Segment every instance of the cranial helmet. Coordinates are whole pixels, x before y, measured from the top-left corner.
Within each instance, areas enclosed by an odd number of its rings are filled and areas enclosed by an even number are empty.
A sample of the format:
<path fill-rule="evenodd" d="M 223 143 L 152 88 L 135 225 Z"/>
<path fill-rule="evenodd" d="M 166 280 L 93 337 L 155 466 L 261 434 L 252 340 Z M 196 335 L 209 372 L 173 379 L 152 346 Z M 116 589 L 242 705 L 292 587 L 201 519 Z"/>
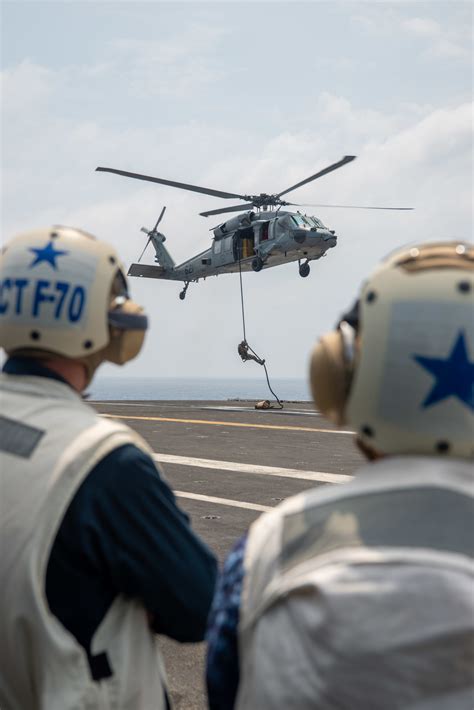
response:
<path fill-rule="evenodd" d="M 105 360 L 118 364 L 123 364 L 137 355 L 143 343 L 147 320 L 142 308 L 129 299 L 126 280 L 116 249 L 81 230 L 57 226 L 20 234 L 5 246 L 0 257 L 0 344 L 8 353 L 19 352 L 40 357 L 61 356 L 82 361 L 88 370 L 90 378 L 98 364 Z"/>
<path fill-rule="evenodd" d="M 313 350 L 310 366 L 310 377 L 313 396 L 319 409 L 337 424 L 349 424 L 353 426 L 362 445 L 366 450 L 388 454 L 427 454 L 472 458 L 474 452 L 474 245 L 460 242 L 422 244 L 397 251 L 379 266 L 363 287 L 358 301 L 351 311 L 343 317 L 336 330 L 322 337 Z"/>

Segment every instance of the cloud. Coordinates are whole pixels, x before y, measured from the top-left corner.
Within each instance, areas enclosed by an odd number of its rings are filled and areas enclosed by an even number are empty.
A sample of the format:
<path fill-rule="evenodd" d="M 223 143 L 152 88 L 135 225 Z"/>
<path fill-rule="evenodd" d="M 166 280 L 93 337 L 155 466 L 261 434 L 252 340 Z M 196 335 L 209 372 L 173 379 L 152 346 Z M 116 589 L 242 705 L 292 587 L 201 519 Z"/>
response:
<path fill-rule="evenodd" d="M 431 18 L 414 17 L 402 21 L 400 25 L 403 30 L 411 34 L 432 42 L 427 48 L 428 54 L 437 57 L 449 59 L 472 59 L 472 51 L 469 47 L 463 46 L 463 37 L 459 31 L 454 32 L 444 28 L 437 22 Z"/>
<path fill-rule="evenodd" d="M 3 110 L 11 114 L 16 114 L 40 107 L 57 91 L 58 86 L 56 73 L 43 66 L 33 63 L 29 59 L 25 59 L 17 65 L 0 72 L 0 90 L 2 98 Z"/>
<path fill-rule="evenodd" d="M 408 32 L 424 37 L 437 38 L 441 36 L 441 28 L 438 22 L 430 18 L 426 18 L 414 17 L 401 22 L 401 27 Z"/>
<path fill-rule="evenodd" d="M 436 44 L 432 47 L 431 52 L 435 55 L 440 57 L 458 59 L 472 59 L 472 52 L 468 49 L 446 38 L 441 37 Z"/>
<path fill-rule="evenodd" d="M 224 72 L 213 59 L 215 51 L 228 31 L 219 27 L 213 27 L 200 24 L 194 24 L 187 28 L 179 31 L 174 36 L 166 38 L 160 37 L 160 41 L 139 39 L 119 38 L 109 43 L 109 50 L 121 75 L 134 95 L 141 96 L 171 95 L 177 98 L 185 98 L 199 91 L 203 86 L 212 84 L 225 76 Z"/>
<path fill-rule="evenodd" d="M 346 133 L 351 136 L 370 137 L 379 138 L 385 135 L 390 135 L 397 127 L 400 121 L 400 116 L 395 113 L 386 113 L 372 109 L 354 107 L 347 98 L 324 91 L 318 98 L 317 108 L 322 121 L 330 130 L 333 125 L 339 133 Z"/>
<path fill-rule="evenodd" d="M 2 85 L 9 109 L 4 113 L 3 188 L 3 235 L 50 223 L 76 224 L 108 240 L 118 248 L 126 264 L 136 260 L 145 243 L 139 227 L 152 226 L 164 204 L 168 208 L 161 225 L 171 254 L 180 262 L 210 245 L 210 230 L 219 220 L 199 218 L 198 212 L 227 204 L 212 197 L 93 172 L 98 163 L 234 192 L 278 192 L 348 154 L 357 153 L 355 162 L 287 195 L 297 203 L 416 206 L 415 212 L 373 212 L 306 208 L 336 230 L 340 241 L 324 258 L 312 265 L 309 279 L 300 279 L 295 263 L 244 276 L 248 342 L 267 360 L 271 376 L 305 376 L 307 356 L 316 336 L 332 326 L 339 314 L 350 304 L 363 279 L 381 257 L 398 245 L 420 240 L 471 236 L 472 232 L 472 106 L 440 93 L 437 104 L 409 102 L 401 94 L 384 104 L 362 98 L 352 99 L 348 90 L 321 91 L 313 79 L 304 112 L 299 105 L 286 105 L 284 86 L 275 102 L 245 102 L 235 120 L 219 93 L 207 104 L 201 90 L 236 68 L 228 63 L 225 71 L 214 52 L 221 47 L 224 36 L 219 28 L 215 32 L 194 24 L 194 29 L 154 43 L 131 39 L 113 43 L 93 63 L 51 69 L 27 59 L 2 73 Z M 188 375 L 263 376 L 256 364 L 241 365 L 235 347 L 242 338 L 238 276 L 222 276 L 191 286 L 185 303 L 178 301 L 179 283 L 132 280 L 133 296 L 145 305 L 153 323 L 144 353 L 127 370 L 127 374 L 171 376 Z M 433 44 L 442 41 L 434 24 L 420 21 L 405 30 L 419 41 Z M 272 124 L 265 120 L 278 103 L 279 120 Z M 225 96 L 236 96 L 233 84 Z M 253 120 L 239 121 L 243 112 Z M 151 264 L 151 250 L 143 258 Z"/>
<path fill-rule="evenodd" d="M 386 37 L 389 41 L 393 41 L 397 34 L 415 39 L 420 43 L 424 57 L 428 58 L 472 61 L 472 39 L 470 31 L 466 31 L 466 26 L 472 27 L 472 12 L 468 3 L 451 3 L 458 12 L 450 12 L 443 23 L 430 16 L 407 16 L 411 9 L 411 3 L 388 4 L 384 3 L 372 3 L 364 7 L 364 14 L 355 12 L 352 19 L 361 29 L 363 33 L 372 38 Z M 460 21 L 458 15 L 466 19 Z"/>
<path fill-rule="evenodd" d="M 175 35 L 170 37 L 160 36 L 159 41 L 153 40 L 118 38 L 110 42 L 109 47 L 114 50 L 132 57 L 135 62 L 143 64 L 151 63 L 157 65 L 174 65 L 178 62 L 189 61 L 190 56 L 203 55 L 211 55 L 230 31 L 222 27 L 193 23 L 188 27 L 178 30 Z"/>

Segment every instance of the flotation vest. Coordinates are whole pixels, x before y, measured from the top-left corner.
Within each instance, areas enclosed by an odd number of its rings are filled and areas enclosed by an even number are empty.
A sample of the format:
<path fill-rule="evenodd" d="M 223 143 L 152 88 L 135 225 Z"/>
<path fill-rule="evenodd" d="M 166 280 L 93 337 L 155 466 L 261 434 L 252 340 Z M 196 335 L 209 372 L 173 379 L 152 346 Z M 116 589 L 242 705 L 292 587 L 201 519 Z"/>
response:
<path fill-rule="evenodd" d="M 381 708 L 388 710 L 417 708 L 471 710 L 473 694 L 474 606 L 474 529 L 473 466 L 461 460 L 420 457 L 387 458 L 364 468 L 350 484 L 314 489 L 294 497 L 259 518 L 251 527 L 246 547 L 239 627 L 240 682 L 236 707 L 240 709 L 278 710 Z"/>
<path fill-rule="evenodd" d="M 0 379 L 0 397 L 2 408 L 0 419 L 0 515 L 1 537 L 0 572 L 0 707 L 4 710 L 162 710 L 166 707 L 164 669 L 156 638 L 150 630 L 145 608 L 137 601 L 117 596 L 93 636 L 90 652 L 96 664 L 107 666 L 108 672 L 99 682 L 92 679 L 90 663 L 84 649 L 49 610 L 45 593 L 45 578 L 50 552 L 63 517 L 80 484 L 101 459 L 119 446 L 131 443 L 149 452 L 145 442 L 128 427 L 102 418 L 67 385 L 48 378 L 1 374 Z"/>

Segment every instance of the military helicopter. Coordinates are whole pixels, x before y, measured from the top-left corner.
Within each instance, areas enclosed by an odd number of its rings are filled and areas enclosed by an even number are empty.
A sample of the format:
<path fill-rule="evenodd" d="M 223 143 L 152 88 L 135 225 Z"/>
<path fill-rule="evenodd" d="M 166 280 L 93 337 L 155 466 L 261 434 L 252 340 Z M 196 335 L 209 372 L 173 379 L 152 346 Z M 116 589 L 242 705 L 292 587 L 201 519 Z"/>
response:
<path fill-rule="evenodd" d="M 223 213 L 243 212 L 214 227 L 211 247 L 176 266 L 164 243 L 166 236 L 157 230 L 166 208 L 163 209 L 153 229 L 140 228 L 149 237 L 137 262 L 130 265 L 128 276 L 181 281 L 185 284 L 178 297 L 184 301 L 189 284 L 213 275 L 248 271 L 252 270 L 256 272 L 288 262 L 298 261 L 300 277 L 306 278 L 310 272 L 310 262 L 322 258 L 329 249 L 336 246 L 337 238 L 335 231 L 326 227 L 319 218 L 296 212 L 283 211 L 281 207 L 301 205 L 283 200 L 282 196 L 353 161 L 356 156 L 349 155 L 309 177 L 276 194 L 242 195 L 106 167 L 97 167 L 96 171 L 107 172 L 227 199 L 232 198 L 244 200 L 246 204 L 215 209 L 199 213 L 206 217 Z M 414 208 L 400 207 L 364 207 L 349 205 L 304 205 L 309 206 L 368 209 L 409 210 Z M 155 251 L 155 261 L 158 265 L 140 264 L 141 260 L 150 241 Z"/>

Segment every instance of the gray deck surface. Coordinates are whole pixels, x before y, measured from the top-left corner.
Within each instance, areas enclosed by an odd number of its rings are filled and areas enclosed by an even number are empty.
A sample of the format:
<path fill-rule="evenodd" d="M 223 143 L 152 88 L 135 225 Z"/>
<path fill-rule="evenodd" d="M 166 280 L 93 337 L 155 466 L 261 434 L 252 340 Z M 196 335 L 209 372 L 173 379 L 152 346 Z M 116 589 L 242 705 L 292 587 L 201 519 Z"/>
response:
<path fill-rule="evenodd" d="M 259 506 L 272 507 L 291 495 L 315 486 L 336 484 L 346 480 L 363 461 L 348 430 L 339 431 L 316 412 L 310 403 L 285 403 L 284 409 L 255 410 L 254 402 L 210 401 L 92 402 L 99 413 L 120 418 L 144 437 L 159 459 L 167 457 L 167 462 L 160 464 L 170 485 L 177 493 L 179 503 L 191 516 L 194 529 L 217 554 L 221 562 L 235 541 L 261 513 Z M 184 645 L 160 637 L 174 706 L 180 710 L 200 710 L 207 707 L 203 678 L 204 644 Z M 318 473 L 336 474 L 335 483 L 325 483 L 307 478 L 325 478 Z M 254 466 L 268 467 L 256 472 Z"/>

